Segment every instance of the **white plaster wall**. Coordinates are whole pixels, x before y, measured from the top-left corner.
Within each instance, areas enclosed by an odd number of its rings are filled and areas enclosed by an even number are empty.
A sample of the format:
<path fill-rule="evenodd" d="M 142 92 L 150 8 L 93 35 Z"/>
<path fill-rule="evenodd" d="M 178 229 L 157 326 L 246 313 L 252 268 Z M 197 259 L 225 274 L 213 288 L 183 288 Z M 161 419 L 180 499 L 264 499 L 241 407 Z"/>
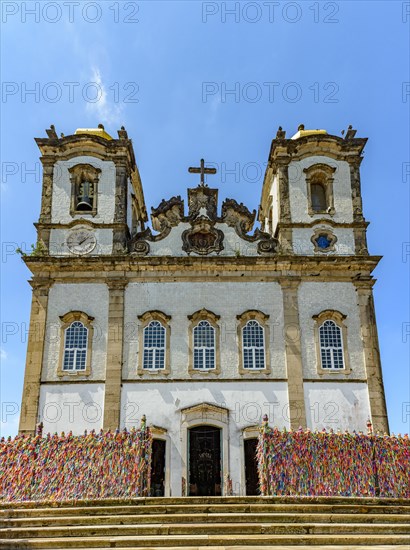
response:
<path fill-rule="evenodd" d="M 102 428 L 103 420 L 104 394 L 104 384 L 85 384 L 42 385 L 40 389 L 39 414 L 39 421 L 42 421 L 44 425 L 44 433 L 59 433 L 72 431 L 74 435 L 79 435 L 83 434 L 85 429 L 89 431 L 93 429 L 98 431 Z"/>
<path fill-rule="evenodd" d="M 73 256 L 73 253 L 68 248 L 66 242 L 67 237 L 72 230 L 75 229 L 78 230 L 80 226 L 76 225 L 73 229 L 51 229 L 50 240 L 50 254 L 60 256 L 67 256 L 65 255 Z M 95 255 L 108 255 L 112 253 L 113 233 L 113 229 L 105 229 L 99 228 L 94 230 L 97 243 L 93 251 L 86 256 Z M 85 225 L 86 229 L 90 229 L 90 225 Z"/>
<path fill-rule="evenodd" d="M 229 410 L 229 467 L 235 493 L 244 493 L 244 481 L 242 477 L 243 451 L 241 438 L 243 428 L 260 424 L 264 414 L 268 414 L 270 424 L 289 429 L 287 384 L 283 382 L 255 382 L 244 381 L 240 382 L 197 383 L 193 382 L 172 382 L 160 384 L 150 383 L 125 383 L 122 390 L 121 409 L 121 427 L 139 426 L 142 414 L 146 414 L 148 425 L 158 426 L 167 429 L 169 438 L 167 443 L 171 445 L 171 495 L 181 495 L 182 460 L 181 453 L 181 409 L 203 403 L 217 404 Z"/>
<path fill-rule="evenodd" d="M 107 335 L 108 329 L 108 287 L 103 284 L 78 284 L 55 284 L 50 288 L 47 313 L 47 325 L 43 360 L 42 381 L 55 381 L 63 379 L 65 381 L 77 380 L 82 378 L 88 380 L 103 380 L 105 376 Z M 94 332 L 92 345 L 91 374 L 87 377 L 81 377 L 76 374 L 69 374 L 62 378 L 57 376 L 60 348 L 65 343 L 60 341 L 61 317 L 70 311 L 81 311 L 93 317 Z"/>
<path fill-rule="evenodd" d="M 138 316 L 150 310 L 160 310 L 171 317 L 171 361 L 171 377 L 184 378 L 188 376 L 188 334 L 190 323 L 188 316 L 201 309 L 205 308 L 220 316 L 221 378 L 238 377 L 239 347 L 237 335 L 237 316 L 250 309 L 257 309 L 270 316 L 268 322 L 270 333 L 271 378 L 284 378 L 286 372 L 283 333 L 283 302 L 281 286 L 277 283 L 249 282 L 237 283 L 229 282 L 219 283 L 215 276 L 215 282 L 143 283 L 130 283 L 125 290 L 125 332 L 123 378 L 128 379 L 135 378 L 137 369 L 139 340 L 138 336 L 139 324 Z M 210 372 L 196 375 L 204 380 L 216 376 Z M 158 372 L 152 374 L 148 372 L 143 375 L 151 379 L 164 376 Z"/>
<path fill-rule="evenodd" d="M 355 246 L 353 229 L 347 228 L 334 228 L 321 223 L 311 228 L 295 228 L 292 230 L 293 238 L 293 250 L 295 254 L 308 255 L 317 255 L 321 256 L 328 255 L 355 255 Z M 337 241 L 335 244 L 335 250 L 328 252 L 314 252 L 314 245 L 311 240 L 311 238 L 317 229 L 322 229 L 329 231 L 337 237 Z"/>
<path fill-rule="evenodd" d="M 320 430 L 325 429 L 359 431 L 367 432 L 366 422 L 370 415 L 370 411 L 369 398 L 367 384 L 363 383 L 312 382 L 304 383 L 304 390 L 307 424 L 310 429 L 316 429 Z"/>
<path fill-rule="evenodd" d="M 348 223 L 353 221 L 353 215 L 351 191 L 350 172 L 349 164 L 345 161 L 337 161 L 331 158 L 324 156 L 311 156 L 298 161 L 292 161 L 289 167 L 289 192 L 291 216 L 293 222 L 298 223 L 305 222 L 309 223 L 314 219 L 327 217 L 327 215 L 319 214 L 312 216 L 308 214 L 308 206 L 306 176 L 303 170 L 315 164 L 321 163 L 336 167 L 334 174 L 333 186 L 335 214 L 328 217 L 337 222 L 344 222 Z"/>
<path fill-rule="evenodd" d="M 214 226 L 224 233 L 223 249 L 218 255 L 220 256 L 234 256 L 238 255 L 245 256 L 257 256 L 257 242 L 249 242 L 239 237 L 234 229 L 226 224 L 219 223 Z M 187 256 L 187 254 L 182 248 L 183 244 L 182 237 L 182 233 L 186 230 L 191 228 L 190 223 L 181 223 L 177 226 L 173 227 L 169 235 L 160 241 L 149 243 L 150 247 L 150 255 L 155 256 Z M 210 255 L 217 255 L 217 252 Z M 197 254 L 191 253 L 194 257 Z"/>
<path fill-rule="evenodd" d="M 66 160 L 56 162 L 54 169 L 52 203 L 52 223 L 60 223 L 65 224 L 70 223 L 73 219 L 86 218 L 96 223 L 112 223 L 114 219 L 114 206 L 116 170 L 115 165 L 112 161 L 103 161 L 95 157 L 89 156 L 79 156 Z M 71 189 L 71 185 L 69 169 L 78 164 L 89 164 L 101 170 L 98 186 L 98 192 L 97 205 L 98 211 L 96 216 L 83 214 L 72 217 L 70 213 Z"/>
<path fill-rule="evenodd" d="M 359 309 L 357 303 L 357 297 L 354 285 L 350 283 L 322 282 L 313 283 L 307 282 L 302 282 L 298 290 L 299 313 L 301 332 L 303 371 L 305 378 L 326 378 L 334 380 L 347 378 L 352 379 L 366 379 L 364 362 Z M 311 317 L 327 309 L 336 310 L 347 316 L 344 322 L 347 328 L 347 350 L 351 373 L 346 376 L 343 371 L 325 373 L 320 376 L 317 371 L 316 343 L 314 330 L 315 322 Z"/>

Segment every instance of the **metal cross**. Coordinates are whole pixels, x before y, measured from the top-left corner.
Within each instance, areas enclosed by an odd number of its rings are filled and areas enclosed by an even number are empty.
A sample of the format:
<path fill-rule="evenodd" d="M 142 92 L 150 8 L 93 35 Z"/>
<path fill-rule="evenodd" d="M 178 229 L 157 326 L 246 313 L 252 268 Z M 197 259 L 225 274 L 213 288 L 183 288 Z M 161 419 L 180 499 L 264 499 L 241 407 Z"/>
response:
<path fill-rule="evenodd" d="M 195 167 L 189 167 L 188 170 L 189 173 L 200 173 L 201 175 L 200 185 L 205 187 L 205 182 L 204 175 L 207 174 L 216 174 L 217 171 L 216 168 L 205 168 L 204 165 L 204 159 L 201 159 L 199 168 Z"/>

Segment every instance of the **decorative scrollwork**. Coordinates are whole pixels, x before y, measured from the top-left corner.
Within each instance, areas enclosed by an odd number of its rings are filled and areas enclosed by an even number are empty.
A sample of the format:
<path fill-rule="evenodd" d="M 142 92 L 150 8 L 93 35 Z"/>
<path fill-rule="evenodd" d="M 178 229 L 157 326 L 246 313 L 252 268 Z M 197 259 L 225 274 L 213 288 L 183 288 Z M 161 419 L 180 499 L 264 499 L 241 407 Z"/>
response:
<path fill-rule="evenodd" d="M 143 256 L 147 255 L 150 251 L 150 247 L 148 242 L 143 240 L 139 240 L 134 242 L 132 246 L 131 253 L 139 256 Z"/>
<path fill-rule="evenodd" d="M 276 239 L 272 238 L 268 238 L 270 239 L 263 239 L 258 242 L 257 248 L 258 254 L 272 254 L 276 252 L 277 252 L 277 243 Z"/>

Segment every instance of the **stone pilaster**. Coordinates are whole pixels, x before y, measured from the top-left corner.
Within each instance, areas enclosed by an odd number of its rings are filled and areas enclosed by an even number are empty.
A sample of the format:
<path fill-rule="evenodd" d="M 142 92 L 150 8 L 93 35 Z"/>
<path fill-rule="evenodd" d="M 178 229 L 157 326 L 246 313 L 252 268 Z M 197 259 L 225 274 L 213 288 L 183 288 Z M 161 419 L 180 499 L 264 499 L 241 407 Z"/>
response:
<path fill-rule="evenodd" d="M 362 157 L 356 157 L 355 160 L 351 159 L 349 164 L 350 166 L 351 193 L 353 214 L 353 221 L 356 222 L 363 223 L 363 227 L 354 227 L 355 252 L 359 255 L 368 255 L 367 239 L 366 234 L 366 225 L 363 213 L 361 189 L 360 168 Z"/>
<path fill-rule="evenodd" d="M 292 221 L 291 217 L 289 187 L 289 172 L 287 164 L 280 164 L 278 167 L 278 180 L 279 202 L 279 236 L 279 242 L 283 253 L 292 253 L 293 249 L 292 240 L 292 229 L 288 227 L 282 227 L 283 223 L 287 224 Z"/>
<path fill-rule="evenodd" d="M 301 335 L 299 319 L 298 302 L 298 289 L 300 282 L 296 280 L 285 279 L 280 282 L 283 294 L 284 316 L 284 325 L 285 347 L 287 371 L 288 382 L 289 410 L 290 423 L 291 429 L 297 429 L 300 425 L 303 429 L 307 427 L 303 383 L 303 369 L 301 349 Z"/>
<path fill-rule="evenodd" d="M 350 168 L 351 189 L 352 195 L 353 221 L 360 222 L 364 220 L 363 215 L 362 202 L 361 187 L 360 170 L 361 158 L 357 157 L 354 161 L 351 159 L 349 164 Z"/>
<path fill-rule="evenodd" d="M 43 281 L 34 279 L 31 283 L 33 290 L 27 352 L 21 412 L 20 416 L 19 433 L 24 434 L 34 434 L 38 420 L 39 410 L 40 385 L 44 348 L 46 333 L 47 312 L 49 291 L 51 285 L 49 280 Z"/>
<path fill-rule="evenodd" d="M 39 222 L 44 223 L 51 223 L 52 219 L 51 213 L 52 205 L 52 193 L 53 185 L 54 169 L 54 165 L 52 160 L 42 161 L 43 167 L 42 197 L 41 206 L 41 210 Z"/>
<path fill-rule="evenodd" d="M 54 172 L 54 164 L 52 160 L 48 160 L 42 159 L 43 169 L 42 191 L 41 210 L 39 220 L 39 224 L 37 224 L 38 236 L 37 238 L 45 244 L 48 250 L 50 249 L 50 229 L 44 226 L 44 224 L 48 224 L 52 222 L 52 196 Z"/>
<path fill-rule="evenodd" d="M 371 418 L 374 430 L 388 433 L 389 429 L 386 404 L 384 390 L 381 366 L 379 346 L 372 289 L 375 280 L 369 280 L 367 281 L 356 281 L 355 283 L 359 307 L 361 327 L 361 334 L 363 345 L 363 350 L 370 404 Z"/>
<path fill-rule="evenodd" d="M 117 163 L 116 168 L 115 195 L 115 203 L 114 222 L 123 224 L 122 229 L 114 229 L 113 234 L 113 254 L 123 254 L 127 245 L 126 225 L 127 219 L 127 168 L 125 164 Z"/>
<path fill-rule="evenodd" d="M 107 430 L 109 429 L 114 430 L 120 427 L 121 380 L 122 376 L 124 325 L 124 293 L 127 281 L 123 279 L 112 279 L 107 283 L 109 290 L 109 302 L 107 348 L 105 391 L 104 412 L 103 429 Z"/>

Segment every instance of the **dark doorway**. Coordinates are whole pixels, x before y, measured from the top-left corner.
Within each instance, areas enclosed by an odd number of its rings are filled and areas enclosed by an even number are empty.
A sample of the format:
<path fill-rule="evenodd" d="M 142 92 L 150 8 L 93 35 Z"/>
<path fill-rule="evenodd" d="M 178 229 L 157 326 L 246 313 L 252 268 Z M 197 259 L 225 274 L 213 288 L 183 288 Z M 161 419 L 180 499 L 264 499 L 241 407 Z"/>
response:
<path fill-rule="evenodd" d="M 166 441 L 158 439 L 153 439 L 152 447 L 151 468 L 151 496 L 164 496 L 165 492 L 165 463 Z"/>
<path fill-rule="evenodd" d="M 221 429 L 211 426 L 199 426 L 189 430 L 189 496 L 221 496 Z"/>
<path fill-rule="evenodd" d="M 249 439 L 245 439 L 244 443 L 245 467 L 246 495 L 260 495 L 259 487 L 259 483 L 257 457 L 256 455 L 258 440 L 257 438 L 253 438 Z"/>

